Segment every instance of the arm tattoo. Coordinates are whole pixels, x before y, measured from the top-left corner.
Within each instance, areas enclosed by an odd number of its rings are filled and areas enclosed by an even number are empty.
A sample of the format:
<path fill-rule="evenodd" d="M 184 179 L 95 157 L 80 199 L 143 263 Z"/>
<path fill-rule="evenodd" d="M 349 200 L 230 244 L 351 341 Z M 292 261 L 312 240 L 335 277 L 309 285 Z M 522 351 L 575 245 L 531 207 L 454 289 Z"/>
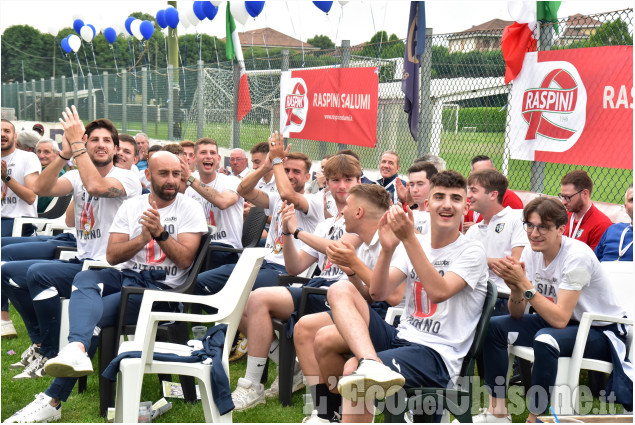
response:
<path fill-rule="evenodd" d="M 126 195 L 126 193 L 124 189 L 120 189 L 115 187 L 109 187 L 108 190 L 100 194 L 99 197 L 109 198 L 113 198 L 122 197 Z"/>

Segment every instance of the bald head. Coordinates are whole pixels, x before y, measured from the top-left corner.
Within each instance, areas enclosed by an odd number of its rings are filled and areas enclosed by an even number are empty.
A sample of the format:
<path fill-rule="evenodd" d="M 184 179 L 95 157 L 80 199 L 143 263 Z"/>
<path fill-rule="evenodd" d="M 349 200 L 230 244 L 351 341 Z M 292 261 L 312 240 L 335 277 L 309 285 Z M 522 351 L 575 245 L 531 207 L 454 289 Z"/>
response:
<path fill-rule="evenodd" d="M 177 164 L 180 168 L 180 163 L 179 159 L 176 155 L 171 152 L 167 151 L 158 151 L 154 153 L 148 162 L 148 168 L 152 167 L 156 168 L 164 164 Z"/>
<path fill-rule="evenodd" d="M 158 198 L 162 204 L 159 208 L 170 204 L 176 197 L 179 190 L 181 178 L 181 165 L 177 156 L 170 152 L 166 151 L 157 151 L 150 159 L 148 163 L 148 167 L 145 171 L 147 179 L 151 182 L 152 194 Z"/>

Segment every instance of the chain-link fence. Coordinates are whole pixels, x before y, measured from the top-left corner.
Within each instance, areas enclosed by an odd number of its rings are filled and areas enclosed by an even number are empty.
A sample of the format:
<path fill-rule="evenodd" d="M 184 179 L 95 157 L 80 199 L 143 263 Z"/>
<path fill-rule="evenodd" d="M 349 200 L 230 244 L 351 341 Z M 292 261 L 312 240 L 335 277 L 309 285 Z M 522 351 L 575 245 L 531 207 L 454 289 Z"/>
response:
<path fill-rule="evenodd" d="M 559 190 L 559 181 L 567 171 L 584 168 L 594 180 L 593 200 L 622 203 L 625 190 L 632 180 L 632 170 L 507 160 L 506 141 L 509 137 L 508 117 L 511 86 L 504 83 L 505 66 L 500 45 L 503 29 L 482 31 L 475 30 L 443 35 L 428 35 L 421 67 L 421 100 L 418 141 L 413 140 L 403 108 L 404 96 L 401 86 L 405 40 L 395 40 L 350 47 L 345 41 L 343 46 L 329 50 L 291 52 L 285 55 L 246 58 L 246 64 L 253 108 L 240 123 L 235 119 L 238 73 L 236 64 L 225 62 L 189 64 L 178 68 L 144 70 L 138 67 L 129 72 L 77 75 L 73 77 L 8 84 L 2 86 L 2 106 L 14 108 L 19 119 L 55 122 L 64 105 L 77 104 L 81 116 L 88 120 L 100 117 L 108 117 L 124 132 L 135 133 L 143 131 L 153 138 L 165 140 L 195 140 L 202 136 L 215 138 L 223 148 L 240 147 L 248 151 L 254 144 L 267 140 L 268 135 L 279 128 L 280 70 L 340 67 L 378 67 L 379 93 L 377 117 L 377 145 L 374 149 L 348 145 L 359 153 L 364 168 L 376 169 L 382 152 L 389 149 L 397 151 L 402 159 L 400 172 L 404 173 L 416 158 L 429 152 L 444 157 L 448 167 L 468 175 L 471 157 L 487 154 L 497 167 L 508 175 L 511 189 L 532 191 L 555 195 Z M 534 35 L 539 50 L 568 49 L 614 45 L 632 45 L 633 30 L 632 9 L 589 16 L 577 15 L 559 20 L 555 25 L 539 25 Z M 338 144 L 306 140 L 290 139 L 294 150 L 303 151 L 315 161 L 340 149 Z M 597 150 L 607 149 L 605 141 L 599 139 Z M 610 140 L 611 123 L 607 123 L 607 140 Z"/>

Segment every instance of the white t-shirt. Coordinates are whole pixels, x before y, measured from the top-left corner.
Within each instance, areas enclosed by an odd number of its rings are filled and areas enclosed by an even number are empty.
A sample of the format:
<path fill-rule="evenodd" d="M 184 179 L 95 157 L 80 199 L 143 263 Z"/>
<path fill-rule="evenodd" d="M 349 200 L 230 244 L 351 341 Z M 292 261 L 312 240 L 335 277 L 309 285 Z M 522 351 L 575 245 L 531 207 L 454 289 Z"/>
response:
<path fill-rule="evenodd" d="M 272 220 L 267 238 L 265 247 L 273 249 L 265 258 L 266 261 L 278 264 L 284 265 L 282 225 L 281 214 L 281 210 L 283 202 L 278 192 L 268 193 L 269 201 L 269 208 L 265 210 L 266 214 L 272 216 Z M 324 221 L 324 213 L 323 198 L 322 194 L 303 194 L 309 205 L 308 211 L 306 214 L 296 209 L 297 225 L 305 231 L 313 233 L 318 223 Z M 300 249 L 305 245 L 301 240 L 292 239 L 296 249 Z"/>
<path fill-rule="evenodd" d="M 151 186 L 150 182 L 147 178 L 145 173 L 145 169 L 139 171 L 137 166 L 138 173 L 138 177 L 140 182 L 143 186 L 145 188 L 150 190 Z"/>
<path fill-rule="evenodd" d="M 466 287 L 444 302 L 437 304 L 430 302 L 403 245 L 397 246 L 390 267 L 396 267 L 406 275 L 405 309 L 398 330 L 398 337 L 434 349 L 443 359 L 452 381 L 456 382 L 463 359 L 472 343 L 476 326 L 480 318 L 487 290 L 487 265 L 484 247 L 479 242 L 471 241 L 461 234 L 454 242 L 440 249 L 431 249 L 429 236 L 416 235 L 427 257 L 441 275 L 450 272 L 457 274 L 466 281 Z"/>
<path fill-rule="evenodd" d="M 623 308 L 618 305 L 614 289 L 610 282 L 610 278 L 589 246 L 583 242 L 562 236 L 562 240 L 560 250 L 552 262 L 546 267 L 542 253 L 536 252 L 529 248 L 524 250 L 521 259 L 525 264 L 526 275 L 540 294 L 557 304 L 559 289 L 582 291 L 572 314 L 572 319 L 579 321 L 584 311 L 613 316 L 622 316 L 626 313 Z M 607 323 L 593 321 L 593 326 L 602 325 Z"/>
<path fill-rule="evenodd" d="M 267 182 L 264 179 L 264 177 L 259 180 L 256 186 L 256 188 L 266 193 L 277 192 L 278 192 L 278 190 L 275 181 L 275 175 L 271 175 L 271 181 Z"/>
<path fill-rule="evenodd" d="M 78 258 L 83 259 L 105 260 L 109 230 L 114 216 L 125 199 L 133 198 L 141 194 L 141 185 L 137 177 L 133 172 L 113 166 L 106 176 L 108 178 L 115 178 L 121 183 L 126 193 L 126 197 L 110 198 L 96 198 L 88 194 L 83 184 L 78 170 L 72 170 L 64 174 L 60 179 L 68 179 L 73 187 L 74 211 L 77 244 Z"/>
<path fill-rule="evenodd" d="M 238 195 L 238 201 L 226 209 L 222 210 L 211 203 L 190 186 L 185 190 L 185 195 L 195 200 L 202 206 L 208 225 L 216 226 L 216 232 L 212 237 L 213 242 L 228 244 L 235 248 L 242 248 L 243 214 L 244 202 L 244 198 Z M 237 194 L 237 188 L 240 183 L 239 179 L 235 177 L 225 175 L 220 173 L 216 173 L 216 178 L 209 183 L 203 183 L 221 193 L 229 191 Z"/>
<path fill-rule="evenodd" d="M 511 255 L 512 248 L 529 245 L 527 234 L 523 227 L 523 223 L 522 210 L 515 210 L 508 206 L 492 217 L 488 225 L 482 221 L 471 226 L 468 230 L 465 235 L 468 239 L 479 241 L 485 246 L 487 258 L 504 258 Z M 496 283 L 499 294 L 510 294 L 510 288 L 505 284 L 504 280 L 497 275 L 490 269 L 489 272 L 489 278 Z"/>
<path fill-rule="evenodd" d="M 430 212 L 421 210 L 417 210 L 413 210 L 413 214 L 415 229 L 419 232 L 424 235 L 429 234 L 430 230 Z"/>
<path fill-rule="evenodd" d="M 306 252 L 317 260 L 317 264 L 320 269 L 321 273 L 318 277 L 330 280 L 338 280 L 345 278 L 345 274 L 337 265 L 330 262 L 325 254 L 316 250 L 305 243 L 301 250 Z M 345 221 L 343 217 L 337 220 L 336 217 L 330 217 L 324 221 L 320 222 L 316 227 L 313 233 L 318 236 L 333 241 L 340 240 L 345 232 Z"/>
<path fill-rule="evenodd" d="M 328 212 L 332 217 L 336 217 L 338 215 L 338 211 L 336 203 L 331 192 L 329 191 L 325 193 L 325 194 L 321 193 L 325 198 L 326 205 L 326 209 Z"/>
<path fill-rule="evenodd" d="M 179 234 L 186 233 L 207 233 L 207 226 L 202 208 L 199 204 L 190 198 L 178 193 L 174 201 L 169 206 L 159 209 L 161 223 L 170 236 L 178 241 Z M 153 239 L 129 260 L 121 264 L 122 268 L 129 269 L 136 271 L 162 269 L 166 271 L 166 279 L 162 282 L 168 286 L 175 287 L 183 283 L 191 266 L 186 269 L 179 268 L 162 250 L 158 242 Z M 126 200 L 119 209 L 110 228 L 110 233 L 121 233 L 130 235 L 130 240 L 142 234 L 142 225 L 139 219 L 146 210 L 151 207 L 148 199 L 149 193 L 133 199 Z"/>
<path fill-rule="evenodd" d="M 40 173 L 42 167 L 40 161 L 35 153 L 21 150 L 16 148 L 14 152 L 6 156 L 2 156 L 2 160 L 6 162 L 7 170 L 7 175 L 22 185 L 24 185 L 25 176 L 34 173 Z M 11 190 L 3 180 L 1 183 L 2 196 L 1 201 L 1 218 L 38 217 L 37 206 L 38 203 L 37 196 L 33 204 L 29 205 Z"/>

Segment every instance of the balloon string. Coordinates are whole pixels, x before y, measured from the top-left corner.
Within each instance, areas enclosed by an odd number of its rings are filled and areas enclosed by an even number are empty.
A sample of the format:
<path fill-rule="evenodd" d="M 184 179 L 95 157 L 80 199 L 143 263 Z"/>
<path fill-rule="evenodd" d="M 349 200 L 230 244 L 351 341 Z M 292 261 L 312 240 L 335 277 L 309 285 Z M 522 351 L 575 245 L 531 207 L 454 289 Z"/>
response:
<path fill-rule="evenodd" d="M 344 7 L 345 6 L 341 5 L 341 11 L 340 16 L 338 21 L 338 25 L 336 31 L 335 43 L 337 46 L 337 43 L 339 31 L 341 24 L 342 17 L 344 13 Z"/>
<path fill-rule="evenodd" d="M 91 72 L 89 64 L 86 53 L 86 48 L 82 49 L 83 54 L 85 58 L 86 66 L 87 64 L 87 69 L 89 73 Z M 83 42 L 81 42 L 81 46 L 84 47 L 83 44 Z"/>
<path fill-rule="evenodd" d="M 149 54 L 150 53 L 146 52 L 147 42 L 146 40 L 146 44 L 143 49 L 142 55 L 144 58 L 145 63 L 148 70 L 149 75 L 149 79 L 151 87 L 153 98 L 157 98 L 156 97 L 153 86 L 152 76 L 152 72 L 150 69 L 149 63 L 147 57 L 149 57 Z"/>
<path fill-rule="evenodd" d="M 213 36 L 214 46 L 216 54 L 217 60 L 217 66 L 220 71 L 219 55 L 216 43 L 216 38 L 217 37 Z"/>
<path fill-rule="evenodd" d="M 202 42 L 200 41 L 199 40 L 199 35 L 197 30 L 195 26 L 195 39 L 198 49 L 199 60 L 202 60 L 201 50 L 201 46 Z"/>
<path fill-rule="evenodd" d="M 85 91 L 86 89 L 85 80 L 85 76 L 82 69 L 79 60 L 78 55 L 75 51 L 75 54 L 79 70 L 80 70 L 82 76 L 83 88 Z"/>
<path fill-rule="evenodd" d="M 268 44 L 267 40 L 265 37 L 266 30 L 262 35 L 263 41 L 265 45 L 267 57 L 268 65 L 269 70 L 271 71 L 271 62 L 268 48 Z M 272 74 L 270 71 L 270 81 L 272 88 L 273 86 L 273 81 Z M 265 28 L 267 28 L 267 19 L 266 8 L 265 11 Z"/>
<path fill-rule="evenodd" d="M 167 37 L 164 37 L 164 47 L 166 55 L 166 70 L 169 63 L 168 54 L 167 41 Z"/>
<path fill-rule="evenodd" d="M 288 1 L 285 0 L 285 3 L 287 7 L 290 20 L 293 30 L 295 39 L 296 38 L 298 38 L 293 21 L 291 17 L 291 13 L 288 5 Z M 304 51 L 303 44 L 302 40 L 300 38 L 301 43 L 302 57 L 303 60 L 302 67 L 304 67 L 305 63 Z"/>
<path fill-rule="evenodd" d="M 100 87 L 103 95 L 103 86 L 101 78 L 97 65 L 94 51 L 93 44 L 91 43 L 89 43 L 90 45 L 94 61 L 95 69 L 100 83 Z M 104 100 L 105 102 L 105 98 L 104 96 Z"/>
<path fill-rule="evenodd" d="M 373 23 L 373 27 L 375 35 L 377 34 L 376 26 L 375 25 L 374 16 L 373 12 L 372 3 L 370 4 L 371 12 L 371 18 Z M 378 49 L 378 59 L 380 59 L 381 50 L 383 38 L 383 32 L 382 32 Z"/>
<path fill-rule="evenodd" d="M 183 75 L 183 93 L 184 91 L 183 103 L 187 101 L 187 96 L 185 80 L 185 68 L 186 64 L 184 59 L 182 58 L 186 57 L 187 53 L 187 34 L 184 38 L 184 52 L 183 57 L 182 57 L 180 53 L 180 48 L 179 51 L 179 59 L 181 62 L 182 70 L 181 74 Z"/>
<path fill-rule="evenodd" d="M 119 72 L 117 62 L 117 58 L 118 46 L 119 45 L 115 44 L 115 48 L 113 49 L 112 48 L 112 45 L 111 47 L 112 51 L 113 50 L 113 54 L 114 63 L 116 68 L 116 73 L 119 74 Z"/>

